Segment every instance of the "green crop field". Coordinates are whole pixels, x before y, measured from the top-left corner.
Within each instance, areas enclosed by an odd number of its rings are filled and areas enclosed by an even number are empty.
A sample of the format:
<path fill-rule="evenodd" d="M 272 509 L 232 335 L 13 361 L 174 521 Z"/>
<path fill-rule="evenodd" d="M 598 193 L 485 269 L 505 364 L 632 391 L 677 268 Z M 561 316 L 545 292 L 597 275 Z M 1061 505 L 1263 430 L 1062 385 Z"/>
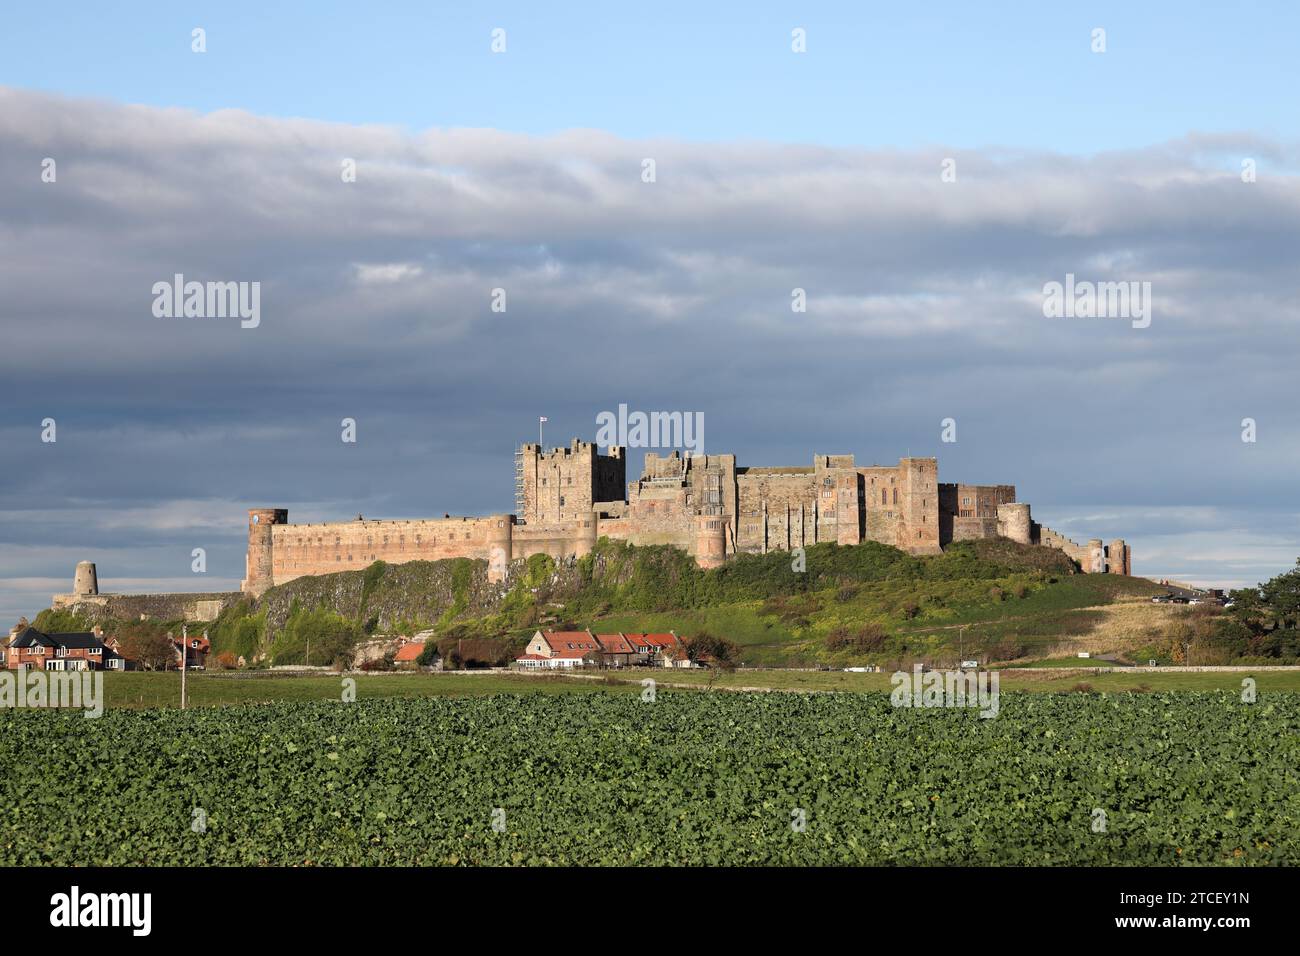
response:
<path fill-rule="evenodd" d="M 886 694 L 772 694 L 659 692 L 655 700 L 603 692 L 313 701 L 188 710 L 110 709 L 98 720 L 54 711 L 0 711 L 0 864 L 102 865 L 565 864 L 1300 864 L 1299 696 L 1263 692 L 1253 705 L 1233 693 L 1003 694 L 999 716 L 982 720 L 973 710 L 893 709 Z"/>

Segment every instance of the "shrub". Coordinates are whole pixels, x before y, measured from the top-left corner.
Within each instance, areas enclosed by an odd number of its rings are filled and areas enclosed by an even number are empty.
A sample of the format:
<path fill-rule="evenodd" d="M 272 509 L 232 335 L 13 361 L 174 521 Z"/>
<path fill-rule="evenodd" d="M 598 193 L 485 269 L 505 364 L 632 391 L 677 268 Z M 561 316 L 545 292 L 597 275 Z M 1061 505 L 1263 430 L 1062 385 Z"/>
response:
<path fill-rule="evenodd" d="M 838 627 L 829 633 L 826 640 L 826 645 L 829 650 L 837 650 L 845 648 L 874 651 L 880 649 L 883 645 L 886 635 L 879 625 L 872 623 L 853 629 Z"/>

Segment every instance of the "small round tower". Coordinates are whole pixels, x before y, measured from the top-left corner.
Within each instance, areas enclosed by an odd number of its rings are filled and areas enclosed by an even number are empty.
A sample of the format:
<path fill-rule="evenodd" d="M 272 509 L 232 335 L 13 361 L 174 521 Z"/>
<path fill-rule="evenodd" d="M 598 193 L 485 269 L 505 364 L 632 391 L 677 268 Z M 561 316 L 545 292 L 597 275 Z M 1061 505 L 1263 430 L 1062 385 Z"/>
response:
<path fill-rule="evenodd" d="M 1128 554 L 1128 549 L 1124 539 L 1114 539 L 1108 544 L 1107 555 L 1107 572 L 1114 574 L 1129 575 L 1131 571 Z"/>
<path fill-rule="evenodd" d="M 1022 544 L 1032 544 L 1032 525 L 1030 504 L 1026 503 L 1005 503 L 997 505 L 997 514 L 998 532 L 1003 536 Z"/>
<path fill-rule="evenodd" d="M 696 527 L 695 542 L 695 557 L 698 566 L 702 568 L 716 568 L 725 562 L 726 554 L 726 532 L 727 518 L 722 515 L 700 515 L 695 518 Z"/>
<path fill-rule="evenodd" d="M 509 565 L 513 557 L 513 532 L 514 516 L 509 514 L 498 514 L 490 517 L 487 537 L 488 559 L 488 582 L 497 583 L 504 581 L 508 574 Z"/>
<path fill-rule="evenodd" d="M 1104 573 L 1106 569 L 1105 551 L 1102 539 L 1090 539 L 1088 546 L 1088 565 L 1085 570 L 1091 573 Z"/>
<path fill-rule="evenodd" d="M 241 583 L 241 590 L 258 597 L 273 586 L 273 540 L 272 529 L 275 524 L 287 524 L 288 509 L 260 508 L 249 510 L 249 532 L 246 562 L 246 577 Z"/>
<path fill-rule="evenodd" d="M 81 561 L 76 565 L 73 588 L 73 595 L 78 597 L 98 595 L 97 571 L 95 563 L 88 561 Z"/>

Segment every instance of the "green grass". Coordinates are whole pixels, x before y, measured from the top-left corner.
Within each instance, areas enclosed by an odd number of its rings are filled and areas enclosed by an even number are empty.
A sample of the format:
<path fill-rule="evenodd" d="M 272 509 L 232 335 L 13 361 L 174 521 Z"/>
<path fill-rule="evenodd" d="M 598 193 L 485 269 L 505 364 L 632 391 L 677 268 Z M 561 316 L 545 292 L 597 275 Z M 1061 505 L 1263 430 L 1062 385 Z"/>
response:
<path fill-rule="evenodd" d="M 848 673 L 840 671 L 742 671 L 714 674 L 702 670 L 634 669 L 571 676 L 493 672 L 466 674 L 423 673 L 355 675 L 357 699 L 528 694 L 587 693 L 602 690 L 636 693 L 647 676 L 662 685 L 725 689 L 756 688 L 784 691 L 882 692 L 891 689 L 889 673 Z M 1254 677 L 1260 692 L 1300 693 L 1300 668 L 1293 671 L 1230 672 L 1126 673 L 1095 674 L 1085 671 L 1055 675 L 1008 670 L 1000 672 L 1000 689 L 1006 691 L 1064 692 L 1085 683 L 1097 692 L 1190 691 L 1239 691 L 1243 677 Z M 226 674 L 198 673 L 187 674 L 187 698 L 191 707 L 342 699 L 342 676 L 305 676 L 247 672 Z M 106 708 L 173 708 L 179 706 L 180 679 L 179 673 L 105 673 Z"/>

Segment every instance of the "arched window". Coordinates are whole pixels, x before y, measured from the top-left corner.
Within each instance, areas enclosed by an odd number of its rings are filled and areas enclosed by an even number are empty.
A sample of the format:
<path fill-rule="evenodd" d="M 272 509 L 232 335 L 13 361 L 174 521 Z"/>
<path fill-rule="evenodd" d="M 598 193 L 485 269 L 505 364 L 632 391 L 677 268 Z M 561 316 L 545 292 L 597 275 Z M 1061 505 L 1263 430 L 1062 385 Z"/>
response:
<path fill-rule="evenodd" d="M 887 489 L 883 488 L 881 490 L 881 501 L 882 505 L 888 505 Z"/>
<path fill-rule="evenodd" d="M 898 500 L 898 495 L 897 488 L 894 488 L 893 493 L 893 504 L 897 506 Z"/>

